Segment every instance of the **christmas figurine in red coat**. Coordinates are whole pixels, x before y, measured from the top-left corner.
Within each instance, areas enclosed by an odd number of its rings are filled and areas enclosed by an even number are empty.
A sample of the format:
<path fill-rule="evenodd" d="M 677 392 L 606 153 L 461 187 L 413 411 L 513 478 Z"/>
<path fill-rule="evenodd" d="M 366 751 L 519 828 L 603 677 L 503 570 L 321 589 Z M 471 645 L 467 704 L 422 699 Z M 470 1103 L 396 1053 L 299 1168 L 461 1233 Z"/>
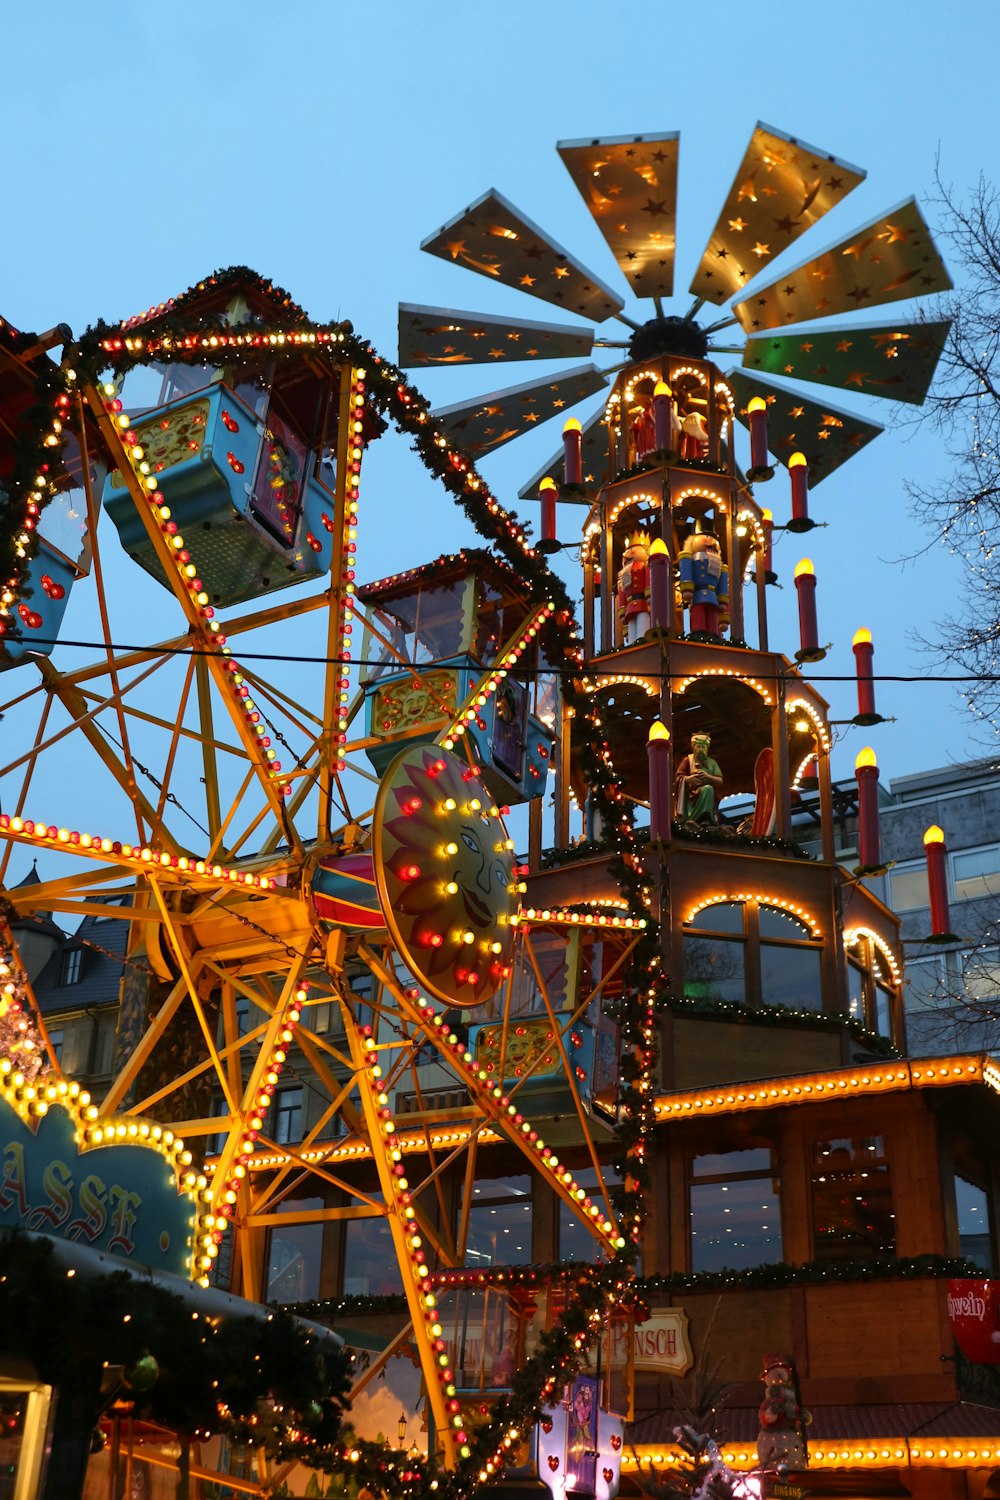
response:
<path fill-rule="evenodd" d="M 633 409 L 630 415 L 630 423 L 635 453 L 635 459 L 637 462 L 656 449 L 655 427 L 652 400 Z"/>
<path fill-rule="evenodd" d="M 618 622 L 624 644 L 634 644 L 646 634 L 650 627 L 650 607 L 649 598 L 650 582 L 648 562 L 649 538 L 645 532 L 639 532 L 627 540 L 622 566 L 618 574 L 616 600 Z"/>
<path fill-rule="evenodd" d="M 729 623 L 729 580 L 727 567 L 722 560 L 720 546 L 716 537 L 707 530 L 688 537 L 680 553 L 678 575 L 678 586 L 683 604 L 689 611 L 689 630 L 719 636 Z"/>
<path fill-rule="evenodd" d="M 690 411 L 681 419 L 681 432 L 680 451 L 682 460 L 702 460 L 708 457 L 709 442 L 706 418 L 702 413 Z"/>

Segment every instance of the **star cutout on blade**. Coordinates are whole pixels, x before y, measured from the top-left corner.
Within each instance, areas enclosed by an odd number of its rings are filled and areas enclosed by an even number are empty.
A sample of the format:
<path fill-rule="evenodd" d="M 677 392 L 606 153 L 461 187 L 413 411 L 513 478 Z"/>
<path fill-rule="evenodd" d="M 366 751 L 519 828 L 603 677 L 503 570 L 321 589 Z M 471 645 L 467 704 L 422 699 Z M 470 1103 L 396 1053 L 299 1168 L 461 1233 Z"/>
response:
<path fill-rule="evenodd" d="M 659 216 L 669 216 L 670 211 L 665 200 L 658 200 L 648 199 L 642 211 L 647 213 L 654 217 Z"/>

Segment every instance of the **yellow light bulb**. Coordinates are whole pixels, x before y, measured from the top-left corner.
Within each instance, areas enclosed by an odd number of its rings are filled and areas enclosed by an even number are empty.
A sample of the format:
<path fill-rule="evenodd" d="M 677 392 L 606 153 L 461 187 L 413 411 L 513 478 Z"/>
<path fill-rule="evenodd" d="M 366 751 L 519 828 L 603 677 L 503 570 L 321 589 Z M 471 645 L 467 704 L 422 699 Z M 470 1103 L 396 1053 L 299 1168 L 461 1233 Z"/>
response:
<path fill-rule="evenodd" d="M 564 425 L 564 432 L 578 432 L 582 431 L 581 423 L 575 418 L 569 418 Z"/>
<path fill-rule="evenodd" d="M 945 838 L 943 829 L 937 825 L 931 825 L 925 832 L 923 836 L 923 841 L 925 845 L 936 844 L 943 844 Z"/>
<path fill-rule="evenodd" d="M 791 469 L 807 465 L 808 461 L 805 455 L 800 452 L 795 452 L 789 458 L 787 462 L 787 467 Z"/>
<path fill-rule="evenodd" d="M 794 570 L 794 577 L 797 578 L 801 576 L 813 576 L 815 571 L 812 560 L 808 558 L 803 558 L 796 566 Z"/>
<path fill-rule="evenodd" d="M 877 762 L 876 755 L 873 749 L 869 747 L 865 747 L 858 753 L 855 763 L 856 769 L 860 769 L 868 767 L 877 767 Z"/>
<path fill-rule="evenodd" d="M 871 643 L 872 639 L 871 631 L 863 627 L 857 630 L 852 639 L 852 646 L 864 643 Z"/>
<path fill-rule="evenodd" d="M 761 396 L 755 396 L 748 402 L 747 411 L 749 413 L 760 411 L 765 411 L 767 403 Z"/>
<path fill-rule="evenodd" d="M 660 721 L 656 720 L 652 724 L 649 731 L 648 738 L 650 742 L 668 741 L 670 738 L 669 730 Z"/>

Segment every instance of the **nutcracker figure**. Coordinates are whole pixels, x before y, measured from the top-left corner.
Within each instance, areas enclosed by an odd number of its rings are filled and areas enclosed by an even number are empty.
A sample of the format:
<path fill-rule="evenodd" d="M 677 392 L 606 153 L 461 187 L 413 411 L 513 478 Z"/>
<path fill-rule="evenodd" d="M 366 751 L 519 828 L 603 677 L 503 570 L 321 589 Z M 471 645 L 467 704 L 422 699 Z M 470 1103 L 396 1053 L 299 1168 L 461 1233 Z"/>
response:
<path fill-rule="evenodd" d="M 646 532 L 639 532 L 627 540 L 622 566 L 618 574 L 616 601 L 619 627 L 624 644 L 634 644 L 646 634 L 650 627 L 650 611 L 649 596 L 650 582 L 648 562 L 650 540 Z"/>
<path fill-rule="evenodd" d="M 689 610 L 689 630 L 719 636 L 729 623 L 729 584 L 728 569 L 722 560 L 719 542 L 713 534 L 707 532 L 691 535 L 685 542 L 679 557 L 678 585 L 683 605 Z"/>

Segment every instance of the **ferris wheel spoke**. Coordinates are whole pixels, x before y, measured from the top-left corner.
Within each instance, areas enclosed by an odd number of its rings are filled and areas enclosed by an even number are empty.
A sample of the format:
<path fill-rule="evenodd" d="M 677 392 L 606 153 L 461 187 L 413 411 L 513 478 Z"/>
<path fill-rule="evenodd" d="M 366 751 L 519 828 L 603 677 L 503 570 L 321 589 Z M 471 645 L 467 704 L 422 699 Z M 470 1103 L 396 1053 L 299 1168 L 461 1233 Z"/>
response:
<path fill-rule="evenodd" d="M 185 551 L 184 538 L 172 522 L 162 521 L 157 491 L 148 487 L 127 445 L 127 440 L 98 392 L 89 385 L 85 393 L 106 443 L 115 460 L 124 485 L 132 499 L 161 572 L 206 659 L 215 687 L 230 717 L 257 780 L 279 823 L 285 823 L 284 792 L 270 759 L 265 755 L 253 716 L 252 701 L 235 680 L 239 675 L 238 665 L 231 656 L 220 654 L 218 636 L 225 640 L 212 610 L 198 603 L 184 569 L 198 564 L 181 563 L 179 553 Z M 303 853 L 299 836 L 290 824 L 285 829 L 299 856 Z"/>
<path fill-rule="evenodd" d="M 109 741 L 108 732 L 97 720 L 106 710 L 120 706 L 122 697 L 145 683 L 168 662 L 169 658 L 160 655 L 128 683 L 92 702 L 79 688 L 67 680 L 46 659 L 38 664 L 52 696 L 57 699 L 70 717 L 69 723 L 32 749 L 32 757 L 42 754 L 78 730 L 147 824 L 150 836 L 154 833 L 167 851 L 175 854 L 180 848 L 178 841 L 158 816 L 154 805 L 139 788 L 136 778 L 136 766 L 130 757 L 122 758 Z M 22 757 L 1 770 L 0 775 L 7 774 L 28 757 Z M 147 836 L 139 823 L 140 841 Z"/>
<path fill-rule="evenodd" d="M 577 1215 L 580 1206 L 565 1178 L 565 1174 L 547 1166 L 545 1157 L 528 1138 L 530 1127 L 526 1131 L 515 1117 L 519 1113 L 510 1102 L 512 1090 L 505 1094 L 501 1086 L 482 1082 L 473 1062 L 465 1062 L 462 1047 L 449 1041 L 449 1028 L 442 1026 L 441 1017 L 434 1012 L 433 1021 L 402 986 L 398 978 L 374 949 L 362 941 L 359 950 L 369 968 L 394 994 L 398 1004 L 416 1030 L 426 1037 L 443 1057 L 447 1066 L 464 1085 L 475 1105 L 488 1119 L 493 1128 L 517 1147 L 528 1159 L 535 1170 L 543 1173 L 560 1199 Z M 599 1216 L 587 1217 L 586 1222 L 592 1233 L 604 1244 L 609 1244 L 616 1234 L 613 1215 L 599 1223 Z M 495 1090 L 498 1086 L 501 1097 L 497 1098 Z"/>
<path fill-rule="evenodd" d="M 151 832 L 162 824 L 163 801 L 162 794 L 155 821 L 149 823 L 143 800 L 139 795 L 126 718 L 123 709 L 121 687 L 112 640 L 99 536 L 99 504 L 93 492 L 82 394 L 77 394 L 76 409 L 83 461 L 81 465 L 88 517 L 88 531 L 96 593 L 108 673 L 111 687 L 125 769 L 129 784 L 137 795 L 132 799 L 137 832 L 140 842 L 146 838 L 145 821 Z M 178 717 L 183 718 L 183 707 Z"/>
<path fill-rule="evenodd" d="M 614 1217 L 614 1212 L 604 1183 L 600 1160 L 590 1126 L 590 1120 L 583 1103 L 574 1068 L 565 1046 L 564 1037 L 576 1019 L 585 1012 L 586 1005 L 579 1006 L 570 1021 L 561 1028 L 555 1014 L 548 993 L 543 987 L 543 999 L 563 1066 L 564 1075 L 568 1083 L 582 1137 L 589 1159 L 589 1165 L 596 1173 L 604 1200 L 605 1210 L 610 1217 Z M 588 1223 L 587 1216 L 582 1213 L 578 1215 L 582 1223 Z"/>
<path fill-rule="evenodd" d="M 37 761 L 37 757 L 44 738 L 53 702 L 52 694 L 46 694 L 35 735 L 35 739 L 24 776 L 21 781 L 14 813 L 15 816 L 21 816 L 24 811 Z M 5 846 L 0 864 L 0 885 L 5 881 L 9 863 L 15 847 L 9 840 Z M 0 770 L 0 778 L 5 773 Z"/>
<path fill-rule="evenodd" d="M 108 1089 L 101 1104 L 101 1114 L 111 1114 L 117 1111 L 159 1043 L 183 1003 L 187 990 L 186 979 L 180 978 L 173 986 Z"/>

